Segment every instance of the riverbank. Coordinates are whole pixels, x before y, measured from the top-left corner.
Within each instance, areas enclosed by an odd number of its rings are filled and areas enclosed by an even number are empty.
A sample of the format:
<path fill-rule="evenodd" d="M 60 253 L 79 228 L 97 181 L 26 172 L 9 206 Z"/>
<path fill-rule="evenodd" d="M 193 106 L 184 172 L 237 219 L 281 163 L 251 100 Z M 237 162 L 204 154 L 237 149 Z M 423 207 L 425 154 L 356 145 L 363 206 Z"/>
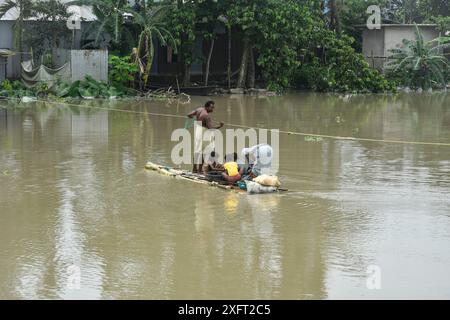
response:
<path fill-rule="evenodd" d="M 17 80 L 12 82 L 6 80 L 0 84 L 0 100 L 7 100 L 18 101 L 26 103 L 40 100 L 57 101 L 87 100 L 100 99 L 110 100 L 123 99 L 160 100 L 171 100 L 190 101 L 191 96 L 201 96 L 210 97 L 228 95 L 243 95 L 265 97 L 270 97 L 279 96 L 291 92 L 319 92 L 308 89 L 288 89 L 282 93 L 268 90 L 263 88 L 232 88 L 230 89 L 218 86 L 210 86 L 174 87 L 167 85 L 159 85 L 149 86 L 148 91 L 141 91 L 131 88 L 117 88 L 108 84 L 96 81 L 88 76 L 85 81 L 78 81 L 72 84 L 62 83 L 57 83 L 50 86 L 45 83 L 41 83 L 31 88 L 26 87 L 22 82 Z M 413 93 L 422 93 L 445 92 L 448 89 L 434 89 L 430 88 L 426 90 L 420 88 L 398 87 L 394 91 L 382 92 L 378 94 Z M 369 92 L 342 92 L 330 91 L 321 93 L 336 95 L 343 97 L 349 97 L 357 95 L 369 95 L 374 94 Z"/>

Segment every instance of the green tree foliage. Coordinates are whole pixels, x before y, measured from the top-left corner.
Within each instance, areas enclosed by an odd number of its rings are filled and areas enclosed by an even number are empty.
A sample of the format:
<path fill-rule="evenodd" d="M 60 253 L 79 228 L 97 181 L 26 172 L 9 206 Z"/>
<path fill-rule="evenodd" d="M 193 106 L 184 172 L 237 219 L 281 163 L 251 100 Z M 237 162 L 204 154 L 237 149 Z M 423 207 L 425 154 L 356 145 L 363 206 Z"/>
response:
<path fill-rule="evenodd" d="M 418 0 L 391 0 L 387 3 L 389 4 L 388 11 L 389 14 L 392 18 L 392 20 L 398 23 L 403 23 L 408 24 L 416 22 L 421 22 L 423 19 L 423 15 L 419 9 Z"/>
<path fill-rule="evenodd" d="M 109 77 L 110 83 L 117 87 L 123 88 L 124 87 L 128 87 L 132 86 L 132 82 L 134 81 L 134 76 L 138 71 L 136 64 L 132 62 L 130 56 L 121 57 L 114 55 L 109 55 Z"/>
<path fill-rule="evenodd" d="M 253 87 L 255 80 L 255 63 L 261 68 L 262 78 L 270 88 L 280 91 L 290 85 L 296 69 L 299 65 L 299 51 L 307 41 L 307 36 L 315 26 L 313 15 L 314 11 L 310 9 L 309 2 L 302 3 L 294 0 L 281 1 L 277 0 L 238 0 L 229 4 L 226 14 L 229 18 L 231 23 L 237 30 L 239 38 L 243 40 L 244 46 L 241 61 L 239 76 L 237 83 L 237 87 Z"/>
<path fill-rule="evenodd" d="M 450 16 L 438 16 L 430 18 L 430 22 L 438 25 L 438 30 L 443 33 L 445 34 L 448 32 L 450 32 Z"/>
<path fill-rule="evenodd" d="M 305 54 L 303 58 L 303 62 L 297 70 L 296 77 L 296 86 L 322 91 L 349 92 L 376 92 L 391 91 L 394 89 L 391 83 L 384 78 L 378 71 L 371 69 L 362 54 L 357 53 L 353 47 L 353 43 L 354 39 L 345 35 L 338 38 L 335 33 L 325 28 L 318 27 L 310 37 L 310 46 L 304 50 Z"/>
<path fill-rule="evenodd" d="M 193 51 L 196 40 L 196 28 L 197 16 L 198 0 L 190 1 L 176 0 L 176 2 L 169 0 L 165 0 L 163 4 L 174 4 L 174 7 L 166 15 L 165 20 L 167 28 L 175 40 L 178 50 L 178 56 L 180 61 L 183 66 L 183 70 L 180 70 L 183 76 L 183 85 L 187 86 L 190 82 L 190 71 L 194 58 Z"/>
<path fill-rule="evenodd" d="M 244 43 L 248 42 L 251 50 L 255 50 L 256 62 L 262 73 L 262 80 L 272 89 L 280 91 L 292 85 L 320 90 L 339 91 L 379 92 L 392 89 L 389 83 L 376 71 L 370 69 L 363 56 L 359 54 L 352 48 L 353 40 L 346 36 L 339 37 L 337 33 L 329 29 L 327 21 L 310 8 L 310 4 L 292 0 L 265 0 L 245 1 L 235 1 L 229 12 L 233 24 L 239 27 Z M 241 63 L 241 72 L 245 65 Z"/>
<path fill-rule="evenodd" d="M 270 88 L 278 91 L 291 85 L 291 81 L 297 69 L 300 65 L 299 52 L 308 44 L 308 36 L 314 32 L 314 19 L 307 7 L 298 5 L 295 1 L 287 0 L 282 3 L 275 0 L 269 0 L 262 10 L 258 13 L 259 23 L 257 27 L 258 35 L 258 40 L 255 45 L 258 55 L 257 64 L 261 67 L 263 78 Z"/>
<path fill-rule="evenodd" d="M 418 0 L 418 9 L 423 17 L 424 19 L 429 20 L 433 18 L 434 17 L 449 17 L 450 15 L 450 1 L 448 0 Z"/>

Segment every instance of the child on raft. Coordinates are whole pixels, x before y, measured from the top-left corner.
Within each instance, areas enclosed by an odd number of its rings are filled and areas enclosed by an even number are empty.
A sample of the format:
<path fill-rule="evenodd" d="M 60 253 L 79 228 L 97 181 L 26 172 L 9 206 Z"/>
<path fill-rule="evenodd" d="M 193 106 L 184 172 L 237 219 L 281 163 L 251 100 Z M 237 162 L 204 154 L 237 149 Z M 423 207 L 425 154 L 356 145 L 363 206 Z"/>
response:
<path fill-rule="evenodd" d="M 235 154 L 230 154 L 226 155 L 225 159 L 225 163 L 223 166 L 225 170 L 226 171 L 222 173 L 223 178 L 228 182 L 231 184 L 235 184 L 237 182 L 241 180 L 243 172 L 244 172 L 244 168 L 239 168 L 237 161 L 238 158 L 237 153 L 233 153 Z"/>
<path fill-rule="evenodd" d="M 215 172 L 219 171 L 221 172 L 225 170 L 223 166 L 218 161 L 218 154 L 214 151 L 210 152 L 210 156 L 206 158 L 204 163 L 202 167 L 202 173 L 206 175 L 210 172 Z"/>

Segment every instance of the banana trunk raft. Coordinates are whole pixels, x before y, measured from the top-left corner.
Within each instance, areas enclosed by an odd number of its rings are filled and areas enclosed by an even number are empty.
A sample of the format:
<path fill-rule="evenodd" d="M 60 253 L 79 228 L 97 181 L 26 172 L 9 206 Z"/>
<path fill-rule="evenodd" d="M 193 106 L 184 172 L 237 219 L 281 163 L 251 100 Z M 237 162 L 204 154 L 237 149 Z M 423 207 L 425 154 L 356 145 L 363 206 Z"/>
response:
<path fill-rule="evenodd" d="M 257 182 L 247 181 L 246 184 L 247 188 L 243 189 L 243 188 L 237 185 L 231 185 L 226 182 L 209 181 L 205 175 L 192 173 L 190 171 L 177 169 L 170 167 L 153 163 L 148 161 L 144 168 L 151 171 L 155 171 L 161 174 L 166 176 L 189 181 L 196 183 L 210 186 L 215 187 L 222 189 L 239 193 L 266 193 L 285 192 L 289 190 L 277 187 L 270 187 L 262 186 L 256 183 Z"/>

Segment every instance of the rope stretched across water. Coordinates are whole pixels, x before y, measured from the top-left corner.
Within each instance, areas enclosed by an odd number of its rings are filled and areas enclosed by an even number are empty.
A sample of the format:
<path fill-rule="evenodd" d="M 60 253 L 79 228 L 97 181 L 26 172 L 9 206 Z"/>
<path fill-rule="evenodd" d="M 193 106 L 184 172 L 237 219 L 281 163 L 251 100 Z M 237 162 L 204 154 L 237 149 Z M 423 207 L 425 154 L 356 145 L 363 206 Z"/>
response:
<path fill-rule="evenodd" d="M 310 137 L 329 139 L 335 140 L 356 141 L 369 142 L 386 143 L 395 144 L 418 145 L 443 146 L 450 147 L 450 143 L 440 142 L 409 141 L 398 140 L 380 139 L 363 138 L 355 137 L 349 137 L 329 135 L 298 132 L 279 130 L 279 133 L 283 134 Z M 144 111 L 140 111 L 119 109 L 114 109 L 105 107 L 91 106 L 86 106 L 77 104 L 73 104 L 64 102 L 57 102 L 41 100 L 37 100 L 40 102 L 43 102 L 51 104 L 60 105 L 74 106 L 76 107 L 93 108 L 110 111 L 129 113 L 136 114 L 142 114 L 156 116 L 176 118 L 180 118 L 186 119 L 186 116 L 170 114 L 158 113 Z M 266 128 L 256 127 L 234 124 L 227 123 L 224 125 L 231 127 L 246 129 L 268 129 Z M 133 107 L 141 103 L 143 101 L 140 101 L 130 107 Z"/>

